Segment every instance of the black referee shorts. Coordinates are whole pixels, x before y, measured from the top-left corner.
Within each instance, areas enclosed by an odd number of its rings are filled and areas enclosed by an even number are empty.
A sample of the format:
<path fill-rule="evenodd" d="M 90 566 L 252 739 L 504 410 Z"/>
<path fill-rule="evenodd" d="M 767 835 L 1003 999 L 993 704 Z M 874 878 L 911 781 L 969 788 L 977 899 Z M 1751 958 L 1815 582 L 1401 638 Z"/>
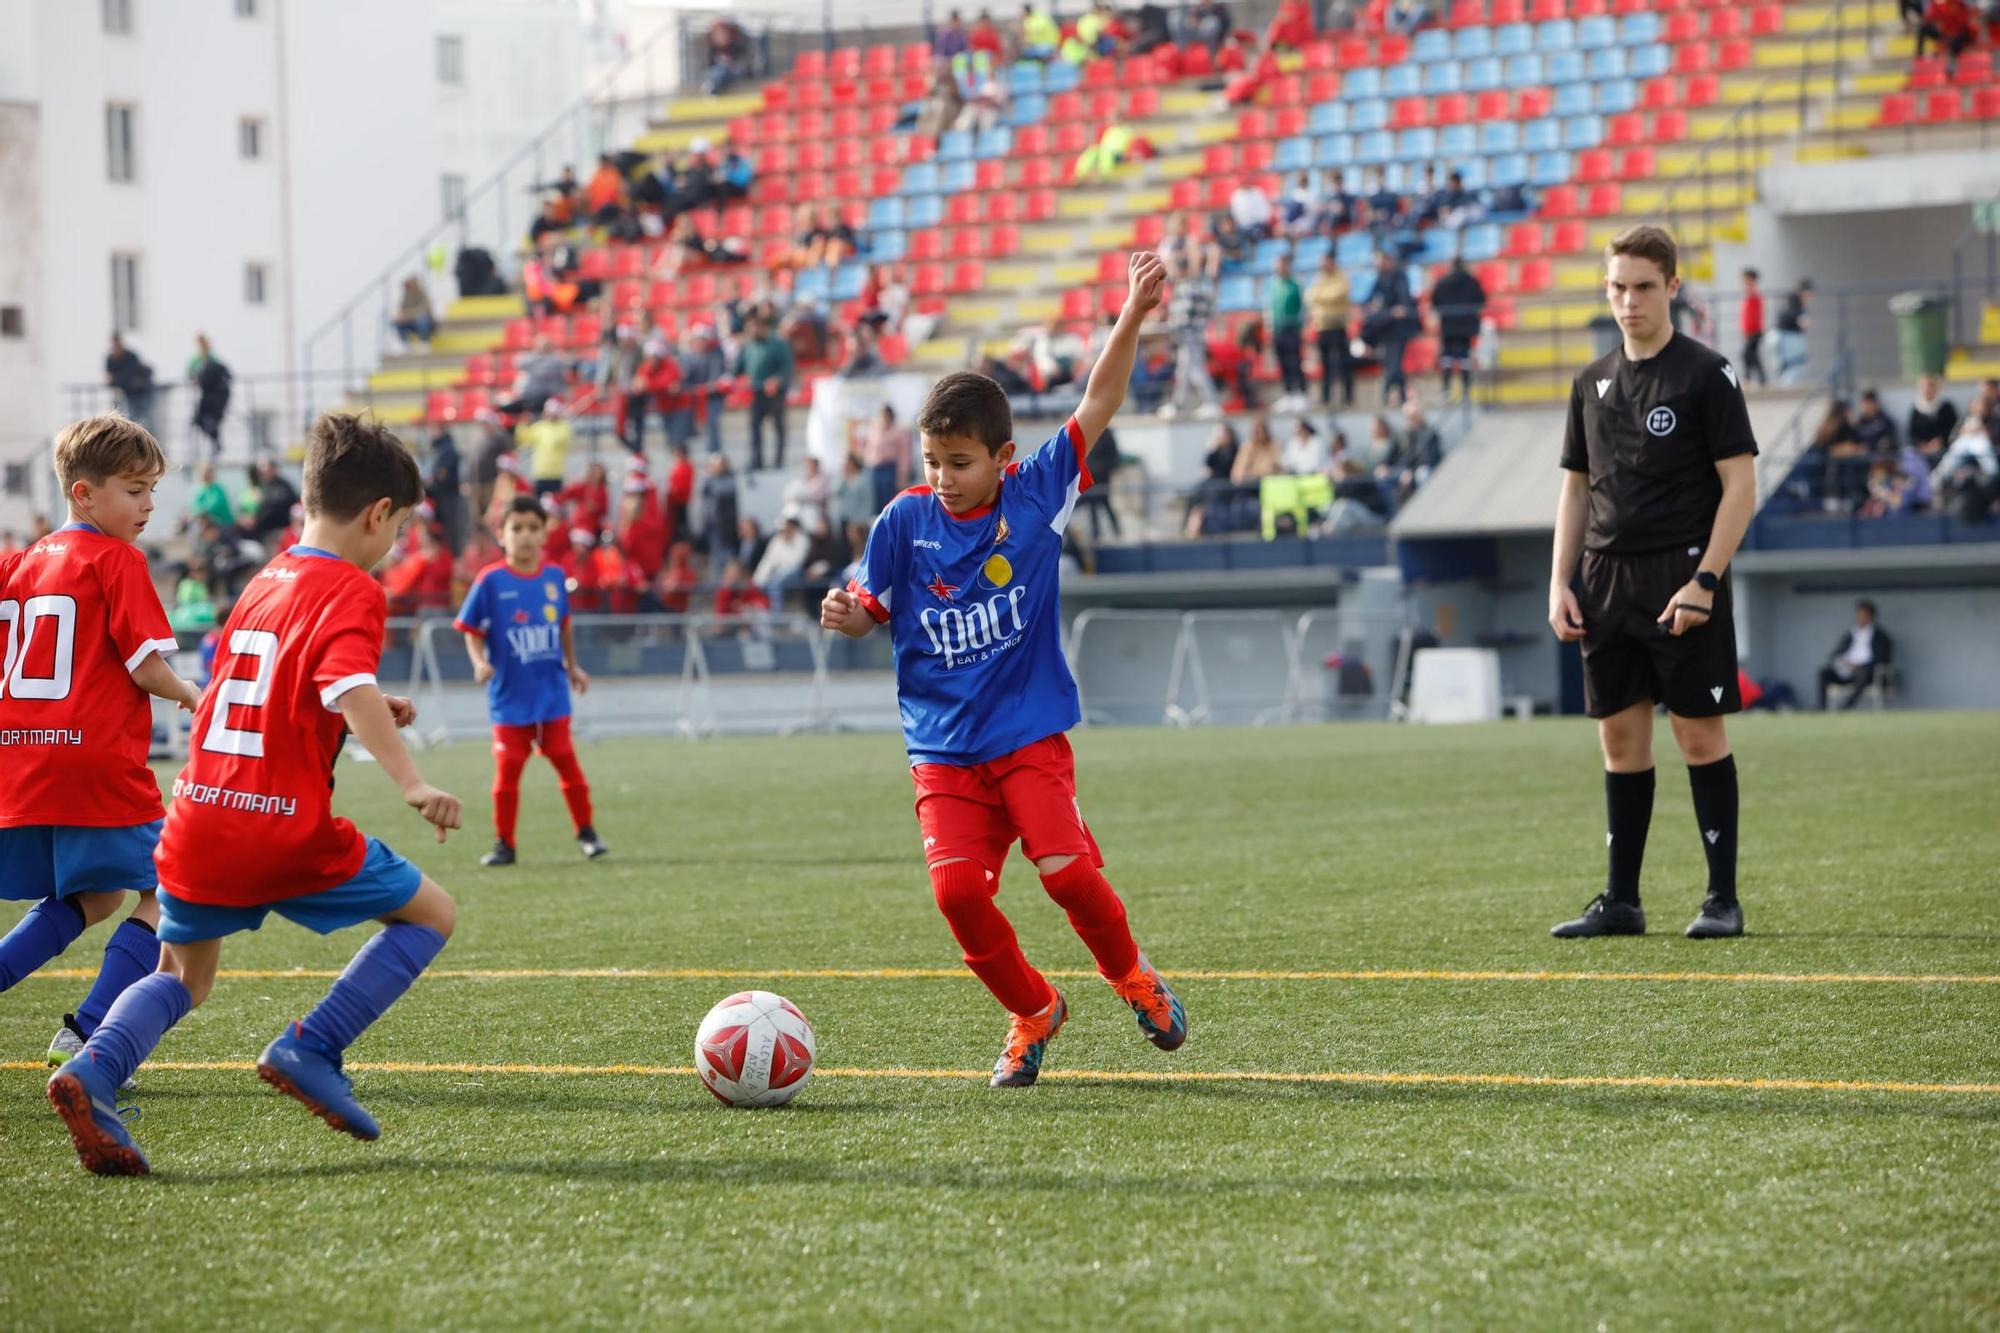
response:
<path fill-rule="evenodd" d="M 1691 580 L 1700 563 L 1700 547 L 1684 547 L 1630 556 L 1586 552 L 1582 560 L 1579 599 L 1586 629 L 1582 644 L 1586 712 L 1593 718 L 1606 718 L 1640 702 L 1664 703 L 1672 713 L 1687 717 L 1712 717 L 1741 711 L 1731 583 L 1726 573 L 1716 593 L 1702 597 L 1714 605 L 1708 622 L 1677 637 L 1667 634 L 1658 623 L 1673 597 Z"/>

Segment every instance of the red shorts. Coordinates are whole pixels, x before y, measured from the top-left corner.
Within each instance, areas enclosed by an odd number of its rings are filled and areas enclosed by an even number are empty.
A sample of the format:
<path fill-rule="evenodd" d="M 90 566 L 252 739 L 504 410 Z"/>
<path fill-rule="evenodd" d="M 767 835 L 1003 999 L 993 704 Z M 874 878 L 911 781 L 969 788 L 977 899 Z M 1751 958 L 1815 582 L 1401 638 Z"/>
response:
<path fill-rule="evenodd" d="M 571 717 L 566 716 L 534 724 L 492 724 L 495 754 L 502 754 L 509 750 L 524 754 L 535 748 L 547 753 L 552 747 L 557 750 L 569 749 L 572 743 L 570 739 Z"/>
<path fill-rule="evenodd" d="M 1013 842 L 1018 839 L 1029 860 L 1065 855 L 1085 857 L 1098 868 L 1105 862 L 1082 816 L 1076 794 L 1073 754 L 1066 735 L 1058 733 L 984 764 L 969 767 L 923 764 L 912 767 L 917 812 L 927 864 L 956 859 L 972 860 L 997 876 Z"/>

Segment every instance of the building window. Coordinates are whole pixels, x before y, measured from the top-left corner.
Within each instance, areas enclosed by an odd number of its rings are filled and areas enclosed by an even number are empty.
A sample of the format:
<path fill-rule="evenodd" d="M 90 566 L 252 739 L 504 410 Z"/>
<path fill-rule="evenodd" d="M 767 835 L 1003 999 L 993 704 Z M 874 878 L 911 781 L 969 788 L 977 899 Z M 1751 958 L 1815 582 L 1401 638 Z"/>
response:
<path fill-rule="evenodd" d="M 446 220 L 457 220 L 463 217 L 466 199 L 466 184 L 464 175 L 455 173 L 445 173 L 440 178 L 442 214 Z"/>
<path fill-rule="evenodd" d="M 9 338 L 16 339 L 25 337 L 25 328 L 24 309 L 19 306 L 0 306 L 0 338 Z"/>
<path fill-rule="evenodd" d="M 258 262 L 249 262 L 244 266 L 244 295 L 245 303 L 251 305 L 262 305 L 266 303 L 266 295 L 268 283 L 268 265 Z"/>
<path fill-rule="evenodd" d="M 106 105 L 106 118 L 108 177 L 113 183 L 129 183 L 136 180 L 136 107 L 130 104 L 112 103 Z"/>
<path fill-rule="evenodd" d="M 438 81 L 450 85 L 461 85 L 464 81 L 463 38 L 453 35 L 439 35 L 436 40 L 436 60 Z"/>
<path fill-rule="evenodd" d="M 108 35 L 129 35 L 132 30 L 131 0 L 102 0 L 101 10 L 103 31 Z"/>
<path fill-rule="evenodd" d="M 238 17 L 253 19 L 257 17 L 258 9 L 257 0 L 235 0 L 235 11 Z"/>
<path fill-rule="evenodd" d="M 122 333 L 137 330 L 141 324 L 141 261 L 138 255 L 130 253 L 114 253 L 111 258 L 112 321 L 114 330 Z"/>
<path fill-rule="evenodd" d="M 259 160 L 262 156 L 262 146 L 265 121 L 259 117 L 244 117 L 239 120 L 239 155 L 246 160 Z"/>

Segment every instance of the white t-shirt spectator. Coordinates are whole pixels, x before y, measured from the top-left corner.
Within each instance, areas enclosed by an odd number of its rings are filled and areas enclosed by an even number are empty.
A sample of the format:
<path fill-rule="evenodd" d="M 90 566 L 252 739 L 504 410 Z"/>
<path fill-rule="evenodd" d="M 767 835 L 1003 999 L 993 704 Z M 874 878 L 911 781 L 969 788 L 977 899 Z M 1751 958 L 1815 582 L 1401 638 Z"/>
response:
<path fill-rule="evenodd" d="M 1237 188 L 1231 195 L 1229 204 L 1231 216 L 1242 229 L 1249 230 L 1258 228 L 1269 229 L 1272 217 L 1272 205 L 1269 197 L 1254 185 L 1246 183 Z"/>
<path fill-rule="evenodd" d="M 753 581 L 769 593 L 770 587 L 780 579 L 796 574 L 803 569 L 811 548 L 811 541 L 804 529 L 796 524 L 786 524 L 770 539 L 753 575 Z"/>
<path fill-rule="evenodd" d="M 1996 455 L 1994 443 L 1979 418 L 1969 416 L 1962 425 L 1956 438 L 1941 457 L 1932 474 L 1934 478 L 1941 481 L 1947 478 L 1960 463 L 1969 461 L 1978 467 L 1988 480 L 2000 477 L 2000 455 Z"/>
<path fill-rule="evenodd" d="M 1328 455 L 1321 436 L 1294 433 L 1287 442 L 1282 455 L 1282 468 L 1284 473 L 1296 476 L 1304 476 L 1324 471 L 1328 465 Z"/>
<path fill-rule="evenodd" d="M 1850 667 L 1856 669 L 1871 665 L 1874 660 L 1872 645 L 1875 626 L 1871 625 L 1857 626 L 1851 630 L 1849 647 L 1841 659 Z"/>

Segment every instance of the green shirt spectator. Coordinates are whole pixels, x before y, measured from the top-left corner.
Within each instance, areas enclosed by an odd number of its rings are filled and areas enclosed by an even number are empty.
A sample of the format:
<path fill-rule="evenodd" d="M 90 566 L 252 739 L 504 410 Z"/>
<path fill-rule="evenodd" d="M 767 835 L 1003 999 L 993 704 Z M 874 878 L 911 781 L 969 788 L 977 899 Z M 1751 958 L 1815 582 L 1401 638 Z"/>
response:
<path fill-rule="evenodd" d="M 1271 278 L 1268 290 L 1268 308 L 1270 325 L 1274 334 L 1300 331 L 1304 324 L 1304 301 L 1300 285 L 1287 271 Z"/>
<path fill-rule="evenodd" d="M 234 526 L 234 515 L 226 490 L 217 480 L 215 466 L 211 463 L 203 466 L 199 475 L 200 485 L 191 502 L 190 513 L 198 519 L 205 517 L 213 520 L 219 528 L 228 529 Z"/>
<path fill-rule="evenodd" d="M 773 396 L 781 396 L 789 390 L 794 370 L 794 360 L 789 341 L 773 333 L 766 332 L 745 342 L 739 351 L 733 373 L 746 379 L 754 391 L 765 392 L 767 381 L 775 379 L 780 382 Z"/>

